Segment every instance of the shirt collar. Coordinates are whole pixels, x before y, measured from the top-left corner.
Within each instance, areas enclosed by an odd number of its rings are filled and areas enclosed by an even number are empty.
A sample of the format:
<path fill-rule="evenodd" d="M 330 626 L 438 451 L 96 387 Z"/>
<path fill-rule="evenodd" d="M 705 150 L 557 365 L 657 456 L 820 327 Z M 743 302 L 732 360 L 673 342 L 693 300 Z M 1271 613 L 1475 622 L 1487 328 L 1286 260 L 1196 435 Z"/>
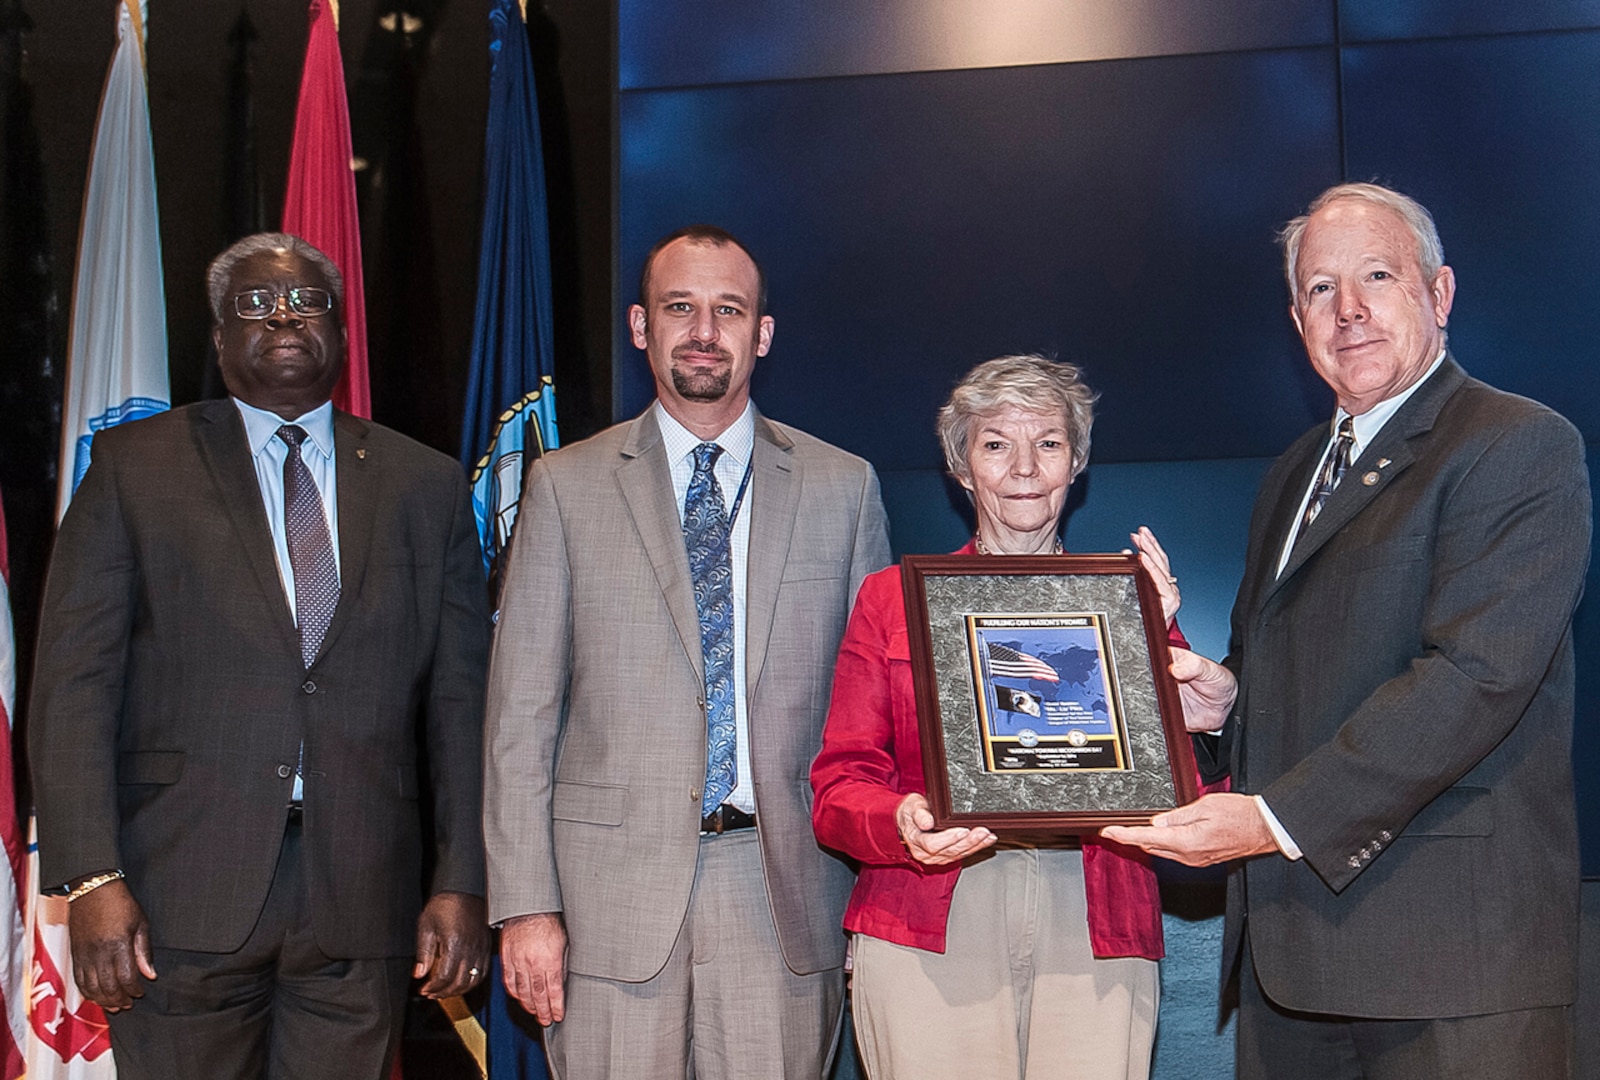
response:
<path fill-rule="evenodd" d="M 330 460 L 334 457 L 333 404 L 329 401 L 293 420 L 286 420 L 276 413 L 253 406 L 235 397 L 233 401 L 243 420 L 252 457 L 258 456 L 274 439 L 279 428 L 286 424 L 293 424 L 305 430 L 311 442 L 322 456 Z"/>
<path fill-rule="evenodd" d="M 703 440 L 679 423 L 657 400 L 653 406 L 657 423 L 669 461 L 677 462 L 689 456 L 702 441 L 714 441 L 723 448 L 723 457 L 740 466 L 749 462 L 753 451 L 754 431 L 754 407 L 752 402 L 747 402 L 746 408 L 734 422 L 712 440 Z"/>
<path fill-rule="evenodd" d="M 1422 376 L 1398 394 L 1379 403 L 1361 415 L 1352 417 L 1355 445 L 1350 460 L 1354 461 L 1385 425 L 1409 399 L 1440 367 L 1447 354 L 1442 350 Z M 1342 408 L 1337 408 L 1331 423 L 1331 430 L 1336 436 L 1339 425 L 1345 417 L 1351 415 Z"/>

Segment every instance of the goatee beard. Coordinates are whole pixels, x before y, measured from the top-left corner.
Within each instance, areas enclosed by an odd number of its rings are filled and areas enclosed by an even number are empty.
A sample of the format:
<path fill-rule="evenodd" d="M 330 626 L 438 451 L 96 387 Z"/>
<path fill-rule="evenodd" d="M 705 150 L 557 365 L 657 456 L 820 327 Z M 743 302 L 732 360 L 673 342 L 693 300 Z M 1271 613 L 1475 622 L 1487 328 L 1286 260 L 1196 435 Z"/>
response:
<path fill-rule="evenodd" d="M 705 372 L 687 372 L 674 368 L 671 373 L 674 388 L 678 395 L 687 400 L 707 402 L 719 401 L 727 394 L 731 381 L 731 368 L 725 367 L 717 371 Z"/>

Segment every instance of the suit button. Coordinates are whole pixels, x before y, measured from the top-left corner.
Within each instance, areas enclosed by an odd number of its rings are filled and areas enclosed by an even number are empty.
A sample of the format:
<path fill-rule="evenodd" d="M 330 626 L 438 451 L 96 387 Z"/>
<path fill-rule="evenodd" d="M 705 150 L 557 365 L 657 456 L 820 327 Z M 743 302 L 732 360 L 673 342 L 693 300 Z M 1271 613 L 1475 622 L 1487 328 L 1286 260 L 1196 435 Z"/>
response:
<path fill-rule="evenodd" d="M 702 801 L 702 794 L 700 790 L 696 789 L 691 789 L 689 796 L 692 802 L 698 803 Z"/>
<path fill-rule="evenodd" d="M 302 684 L 301 688 L 302 692 L 308 695 L 314 695 L 317 691 L 317 686 L 314 681 L 308 679 Z"/>
<path fill-rule="evenodd" d="M 1361 859 L 1357 856 L 1352 856 L 1348 858 L 1348 866 L 1353 869 L 1360 869 L 1361 865 Z"/>
<path fill-rule="evenodd" d="M 1390 842 L 1392 839 L 1391 833 L 1387 830 L 1381 830 L 1379 836 L 1380 840 L 1386 843 Z"/>
<path fill-rule="evenodd" d="M 288 764 L 281 764 L 276 768 L 277 777 L 286 779 L 293 775 L 294 770 L 292 766 Z"/>

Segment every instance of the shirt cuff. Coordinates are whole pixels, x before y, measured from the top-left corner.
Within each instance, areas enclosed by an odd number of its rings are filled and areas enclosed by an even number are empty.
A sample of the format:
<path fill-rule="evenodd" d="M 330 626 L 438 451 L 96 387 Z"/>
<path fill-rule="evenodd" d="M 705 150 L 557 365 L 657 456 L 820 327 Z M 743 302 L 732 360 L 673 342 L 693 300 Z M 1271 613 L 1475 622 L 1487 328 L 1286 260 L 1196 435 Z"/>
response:
<path fill-rule="evenodd" d="M 1252 796 L 1277 846 L 1284 856 L 1293 861 L 1301 859 L 1304 855 L 1267 804 L 1263 796 L 1259 795 Z"/>

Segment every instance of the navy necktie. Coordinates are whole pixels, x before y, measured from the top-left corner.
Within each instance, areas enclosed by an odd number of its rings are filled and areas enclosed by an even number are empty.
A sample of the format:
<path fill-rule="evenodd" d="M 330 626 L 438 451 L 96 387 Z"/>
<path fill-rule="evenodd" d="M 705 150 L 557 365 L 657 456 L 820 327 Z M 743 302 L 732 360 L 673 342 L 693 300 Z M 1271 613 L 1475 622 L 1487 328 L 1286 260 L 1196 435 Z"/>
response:
<path fill-rule="evenodd" d="M 1339 426 L 1336 439 L 1330 448 L 1319 470 L 1316 483 L 1306 505 L 1296 542 L 1302 537 L 1316 518 L 1349 466 L 1354 443 L 1353 418 L 1346 416 Z"/>
<path fill-rule="evenodd" d="M 700 625 L 706 691 L 707 739 L 707 767 L 702 802 L 703 816 L 715 812 L 736 785 L 734 675 L 734 623 L 730 531 L 722 493 L 712 468 L 723 448 L 714 443 L 701 443 L 694 449 L 694 469 L 686 495 L 683 528 Z"/>
<path fill-rule="evenodd" d="M 336 562 L 320 493 L 301 455 L 301 444 L 308 434 L 296 425 L 283 425 L 275 434 L 289 446 L 283 469 L 286 538 L 294 580 L 295 611 L 304 666 L 309 669 L 316 657 L 338 601 L 340 589 Z"/>

